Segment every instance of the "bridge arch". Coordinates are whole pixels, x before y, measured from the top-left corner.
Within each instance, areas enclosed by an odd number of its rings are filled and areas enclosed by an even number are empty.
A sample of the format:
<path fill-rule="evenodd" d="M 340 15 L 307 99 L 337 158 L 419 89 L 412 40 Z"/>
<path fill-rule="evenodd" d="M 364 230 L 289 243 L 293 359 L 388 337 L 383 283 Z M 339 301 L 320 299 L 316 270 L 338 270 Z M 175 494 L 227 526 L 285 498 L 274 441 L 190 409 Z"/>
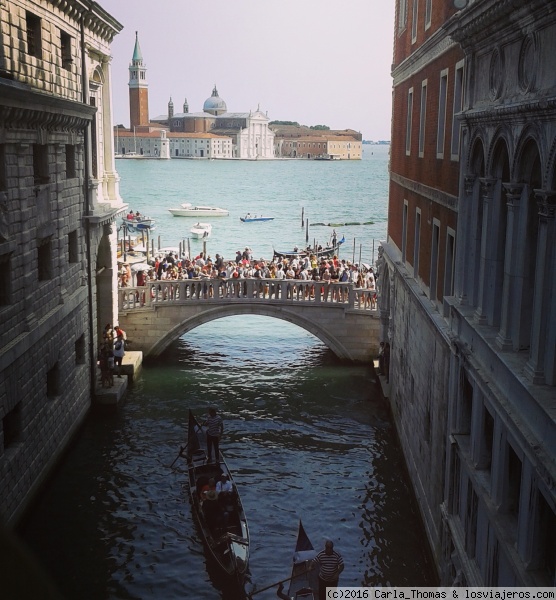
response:
<path fill-rule="evenodd" d="M 146 354 L 150 356 L 156 356 L 160 354 L 174 341 L 186 333 L 206 323 L 219 319 L 234 316 L 266 316 L 286 321 L 298 326 L 313 335 L 326 345 L 338 358 L 352 361 L 357 359 L 343 343 L 327 329 L 299 312 L 290 310 L 283 306 L 263 305 L 259 303 L 245 304 L 223 305 L 215 306 L 198 313 L 186 316 L 181 321 L 170 328 L 154 343 Z"/>

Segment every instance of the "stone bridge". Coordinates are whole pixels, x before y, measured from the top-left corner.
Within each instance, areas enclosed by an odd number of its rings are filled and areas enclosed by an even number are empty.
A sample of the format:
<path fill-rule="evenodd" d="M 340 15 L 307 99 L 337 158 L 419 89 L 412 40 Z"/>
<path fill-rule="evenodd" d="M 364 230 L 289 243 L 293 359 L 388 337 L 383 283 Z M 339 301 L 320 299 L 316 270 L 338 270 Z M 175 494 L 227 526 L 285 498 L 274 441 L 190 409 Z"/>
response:
<path fill-rule="evenodd" d="M 132 349 L 142 351 L 145 356 L 156 356 L 183 334 L 207 322 L 228 316 L 252 314 L 278 318 L 299 326 L 317 337 L 342 360 L 370 362 L 378 353 L 380 324 L 375 291 L 357 288 L 351 283 L 329 283 L 309 281 L 265 279 L 191 279 L 172 281 L 153 281 L 142 287 L 119 288 L 118 308 L 119 322 L 133 343 Z"/>

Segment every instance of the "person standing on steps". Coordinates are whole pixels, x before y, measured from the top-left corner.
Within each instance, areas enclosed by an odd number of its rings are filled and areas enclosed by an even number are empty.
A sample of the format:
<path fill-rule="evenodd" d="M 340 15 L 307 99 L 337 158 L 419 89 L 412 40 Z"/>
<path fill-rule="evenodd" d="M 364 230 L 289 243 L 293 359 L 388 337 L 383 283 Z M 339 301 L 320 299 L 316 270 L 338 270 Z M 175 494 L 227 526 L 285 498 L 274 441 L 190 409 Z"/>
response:
<path fill-rule="evenodd" d="M 215 463 L 219 463 L 219 442 L 224 430 L 222 418 L 217 413 L 216 408 L 212 407 L 209 410 L 209 415 L 202 425 L 207 427 L 206 435 L 207 439 L 207 449 L 208 461 L 212 463 L 212 450 L 214 447 L 215 459 Z"/>
<path fill-rule="evenodd" d="M 124 338 L 123 333 L 117 335 L 116 340 L 114 344 L 114 348 L 113 352 L 115 365 L 117 368 L 117 374 L 118 378 L 121 378 L 121 371 L 123 358 L 125 354 L 125 342 Z"/>

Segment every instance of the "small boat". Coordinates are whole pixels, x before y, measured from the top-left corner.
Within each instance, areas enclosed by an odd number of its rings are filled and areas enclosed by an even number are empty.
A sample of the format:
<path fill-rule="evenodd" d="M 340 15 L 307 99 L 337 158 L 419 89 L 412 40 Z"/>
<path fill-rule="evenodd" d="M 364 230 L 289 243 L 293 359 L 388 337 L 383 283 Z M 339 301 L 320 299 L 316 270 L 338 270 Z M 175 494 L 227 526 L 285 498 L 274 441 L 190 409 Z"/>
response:
<path fill-rule="evenodd" d="M 144 216 L 130 218 L 127 216 L 122 217 L 122 225 L 124 225 L 129 232 L 133 233 L 137 233 L 143 231 L 152 231 L 155 227 L 155 220 L 148 217 Z"/>
<path fill-rule="evenodd" d="M 205 239 L 209 237 L 211 233 L 212 229 L 212 225 L 208 223 L 197 223 L 190 229 L 191 237 L 199 239 Z"/>
<path fill-rule="evenodd" d="M 287 596 L 298 600 L 312 600 L 318 598 L 318 569 L 314 568 L 310 569 L 312 560 L 316 557 L 317 553 L 315 550 L 300 521 L 297 540 L 293 557 L 292 573 Z"/>
<path fill-rule="evenodd" d="M 229 211 L 218 207 L 202 206 L 194 206 L 190 203 L 182 203 L 179 208 L 171 208 L 167 210 L 174 216 L 192 217 L 207 216 L 217 217 L 229 215 Z"/>
<path fill-rule="evenodd" d="M 208 463 L 206 451 L 206 436 L 190 409 L 189 411 L 187 452 L 188 478 L 192 510 L 207 549 L 225 574 L 233 578 L 242 587 L 248 567 L 250 541 L 247 521 L 244 512 L 242 503 L 229 469 L 220 451 L 217 463 Z M 203 510 L 203 501 L 200 496 L 202 487 L 208 483 L 209 479 L 219 480 L 223 473 L 227 475 L 233 486 L 233 491 L 223 508 L 227 514 L 227 523 L 225 527 L 210 522 Z"/>
<path fill-rule="evenodd" d="M 240 217 L 240 221 L 245 222 L 270 221 L 275 219 L 273 218 L 275 217 L 259 216 L 255 215 L 253 216 L 249 213 L 244 217 Z"/>

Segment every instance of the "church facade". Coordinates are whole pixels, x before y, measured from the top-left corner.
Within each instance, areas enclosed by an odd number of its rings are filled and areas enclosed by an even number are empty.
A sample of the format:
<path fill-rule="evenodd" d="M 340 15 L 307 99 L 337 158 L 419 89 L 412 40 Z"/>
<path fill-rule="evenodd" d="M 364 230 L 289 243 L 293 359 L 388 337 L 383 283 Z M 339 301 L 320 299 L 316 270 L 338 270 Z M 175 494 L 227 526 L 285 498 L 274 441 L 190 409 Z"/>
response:
<path fill-rule="evenodd" d="M 204 102 L 202 111 L 191 113 L 186 99 L 183 105 L 183 112 L 175 113 L 172 98 L 168 104 L 168 113 L 149 120 L 148 109 L 148 85 L 146 71 L 137 34 L 129 71 L 130 129 L 117 128 L 114 132 L 115 147 L 119 156 L 135 156 L 155 158 L 199 158 L 240 159 L 253 160 L 274 158 L 274 133 L 269 127 L 270 120 L 266 114 L 259 110 L 242 113 L 229 113 L 225 101 L 220 97 L 215 85 L 210 97 Z M 162 153 L 166 140 L 168 145 L 168 153 Z"/>

